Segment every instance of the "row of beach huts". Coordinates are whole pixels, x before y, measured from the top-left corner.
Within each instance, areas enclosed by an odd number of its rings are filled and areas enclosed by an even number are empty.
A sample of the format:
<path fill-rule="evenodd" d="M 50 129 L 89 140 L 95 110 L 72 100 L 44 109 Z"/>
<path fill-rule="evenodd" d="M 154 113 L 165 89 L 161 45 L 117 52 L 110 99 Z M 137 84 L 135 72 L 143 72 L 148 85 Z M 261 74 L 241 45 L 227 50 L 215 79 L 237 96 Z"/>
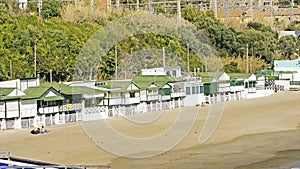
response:
<path fill-rule="evenodd" d="M 268 74 L 268 71 L 261 71 L 256 74 L 246 73 L 206 72 L 197 73 L 196 76 L 182 76 L 180 67 L 174 66 L 175 67 L 161 68 L 143 69 L 139 75 L 135 75 L 132 79 L 124 80 L 96 81 L 81 81 L 62 83 L 41 83 L 39 78 L 27 78 L 4 81 L 0 82 L 0 129 L 16 129 L 46 125 L 63 124 L 69 122 L 94 120 L 139 113 L 164 110 L 177 108 L 185 106 L 200 106 L 204 104 L 212 104 L 220 102 L 265 96 L 279 91 L 288 90 L 292 87 L 299 86 L 297 72 L 281 70 L 277 72 L 276 76 Z"/>

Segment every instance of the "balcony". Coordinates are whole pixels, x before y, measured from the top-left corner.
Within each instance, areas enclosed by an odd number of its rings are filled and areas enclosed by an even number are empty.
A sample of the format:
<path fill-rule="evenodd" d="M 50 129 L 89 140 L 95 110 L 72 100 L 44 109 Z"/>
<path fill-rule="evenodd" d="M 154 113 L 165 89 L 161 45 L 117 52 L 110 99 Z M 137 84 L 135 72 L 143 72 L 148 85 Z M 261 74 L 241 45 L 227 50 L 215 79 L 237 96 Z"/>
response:
<path fill-rule="evenodd" d="M 70 104 L 64 105 L 61 107 L 60 108 L 61 111 L 75 111 L 83 109 L 82 108 L 82 104 L 80 103 L 73 103 L 75 104 Z"/>
<path fill-rule="evenodd" d="M 158 101 L 159 99 L 159 95 L 141 95 L 141 101 Z"/>
<path fill-rule="evenodd" d="M 162 95 L 161 98 L 162 101 L 170 100 L 171 99 L 171 95 Z"/>
<path fill-rule="evenodd" d="M 185 97 L 186 95 L 187 94 L 183 91 L 179 92 L 172 92 L 171 94 L 171 98 Z"/>
<path fill-rule="evenodd" d="M 140 98 L 138 97 L 133 97 L 131 98 L 123 98 L 122 100 L 122 104 L 125 105 L 137 104 L 140 103 Z"/>
<path fill-rule="evenodd" d="M 244 91 L 245 90 L 244 86 L 230 86 L 230 90 L 231 92 Z"/>
<path fill-rule="evenodd" d="M 223 93 L 230 92 L 230 86 L 225 86 L 227 87 L 223 86 L 225 87 L 219 87 L 218 90 L 219 93 Z"/>
<path fill-rule="evenodd" d="M 48 114 L 60 112 L 60 110 L 59 106 L 50 106 L 48 107 L 42 107 L 38 109 L 39 113 L 46 114 Z"/>
<path fill-rule="evenodd" d="M 109 106 L 120 105 L 123 103 L 122 99 L 123 101 L 122 97 L 117 97 L 115 98 L 105 98 L 103 101 L 103 105 Z"/>

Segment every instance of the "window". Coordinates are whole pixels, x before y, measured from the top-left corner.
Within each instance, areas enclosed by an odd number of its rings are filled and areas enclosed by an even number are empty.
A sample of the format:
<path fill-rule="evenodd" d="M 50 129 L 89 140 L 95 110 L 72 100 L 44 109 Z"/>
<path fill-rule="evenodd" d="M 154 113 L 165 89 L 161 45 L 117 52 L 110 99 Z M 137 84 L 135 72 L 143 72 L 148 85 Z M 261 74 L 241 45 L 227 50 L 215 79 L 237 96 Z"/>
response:
<path fill-rule="evenodd" d="M 196 87 L 194 85 L 192 88 L 192 94 L 196 94 Z"/>
<path fill-rule="evenodd" d="M 172 73 L 173 76 L 176 77 L 176 70 L 173 70 Z"/>
<path fill-rule="evenodd" d="M 196 89 L 196 94 L 199 94 L 200 88 L 199 87 L 201 86 L 197 86 Z"/>
<path fill-rule="evenodd" d="M 154 95 L 158 94 L 158 90 L 148 90 L 148 95 Z"/>
<path fill-rule="evenodd" d="M 130 92 L 130 98 L 136 97 L 135 96 L 135 92 Z"/>
<path fill-rule="evenodd" d="M 199 86 L 200 88 L 200 93 L 204 93 L 204 86 Z"/>
<path fill-rule="evenodd" d="M 186 95 L 190 95 L 191 94 L 190 87 L 186 87 Z"/>

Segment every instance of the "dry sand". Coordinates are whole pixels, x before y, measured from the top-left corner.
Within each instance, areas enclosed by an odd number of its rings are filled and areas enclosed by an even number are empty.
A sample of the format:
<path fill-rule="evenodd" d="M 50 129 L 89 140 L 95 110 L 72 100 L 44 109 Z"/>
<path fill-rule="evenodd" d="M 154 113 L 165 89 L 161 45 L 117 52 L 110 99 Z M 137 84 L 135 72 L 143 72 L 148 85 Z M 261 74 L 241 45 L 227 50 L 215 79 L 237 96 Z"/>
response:
<path fill-rule="evenodd" d="M 223 116 L 216 130 L 210 139 L 205 143 L 201 145 L 198 141 L 199 135 L 207 118 L 211 106 L 204 107 L 200 107 L 197 119 L 189 133 L 184 140 L 171 150 L 150 158 L 134 159 L 119 157 L 103 150 L 93 142 L 81 127 L 80 123 L 71 123 L 62 125 L 46 126 L 52 132 L 42 135 L 30 135 L 30 129 L 0 131 L 0 150 L 9 150 L 14 156 L 62 164 L 104 164 L 111 163 L 112 168 L 181 168 L 266 168 L 271 167 L 278 168 L 281 166 L 288 167 L 299 166 L 296 159 L 300 159 L 300 130 L 298 127 L 300 120 L 300 92 L 292 92 L 288 91 L 261 98 L 226 102 Z M 112 118 L 107 120 L 114 129 L 128 136 L 141 138 L 153 136 L 158 134 L 170 127 L 176 118 L 178 113 L 178 109 L 173 109 L 164 113 L 154 122 L 142 125 L 131 123 L 127 120 L 121 117 Z M 130 144 L 125 146 L 134 148 L 134 145 Z M 137 116 L 145 116 L 145 114 L 138 114 Z M 191 121 L 185 121 L 186 124 L 191 123 Z"/>

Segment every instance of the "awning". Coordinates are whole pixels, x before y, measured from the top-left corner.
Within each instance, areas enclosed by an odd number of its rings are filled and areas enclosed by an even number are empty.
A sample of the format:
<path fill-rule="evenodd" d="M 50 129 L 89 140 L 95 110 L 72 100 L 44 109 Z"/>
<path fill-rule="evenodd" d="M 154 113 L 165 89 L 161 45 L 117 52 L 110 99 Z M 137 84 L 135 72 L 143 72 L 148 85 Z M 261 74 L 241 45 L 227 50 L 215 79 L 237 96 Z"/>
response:
<path fill-rule="evenodd" d="M 42 100 L 45 101 L 53 101 L 60 100 L 64 100 L 64 97 L 60 96 L 51 96 L 49 97 L 43 97 Z"/>

